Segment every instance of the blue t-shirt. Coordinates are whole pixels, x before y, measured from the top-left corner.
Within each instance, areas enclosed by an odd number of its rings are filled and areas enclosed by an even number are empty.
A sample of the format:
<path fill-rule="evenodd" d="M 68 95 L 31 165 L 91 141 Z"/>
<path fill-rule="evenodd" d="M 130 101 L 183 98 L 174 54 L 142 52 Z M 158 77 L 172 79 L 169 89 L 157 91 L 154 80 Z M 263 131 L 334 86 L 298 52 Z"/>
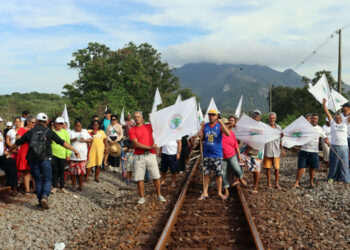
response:
<path fill-rule="evenodd" d="M 106 118 L 103 120 L 103 128 L 105 133 L 107 133 L 107 128 L 110 124 L 110 120 Z"/>
<path fill-rule="evenodd" d="M 223 158 L 222 138 L 221 125 L 217 122 L 212 128 L 208 122 L 204 126 L 204 132 L 203 151 L 203 155 L 204 157 Z"/>

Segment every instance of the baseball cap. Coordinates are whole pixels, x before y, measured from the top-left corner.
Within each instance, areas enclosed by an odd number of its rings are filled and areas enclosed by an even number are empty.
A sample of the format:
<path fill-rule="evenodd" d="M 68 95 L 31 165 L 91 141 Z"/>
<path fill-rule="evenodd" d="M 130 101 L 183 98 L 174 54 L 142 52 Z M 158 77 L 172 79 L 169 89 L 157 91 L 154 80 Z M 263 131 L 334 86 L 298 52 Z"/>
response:
<path fill-rule="evenodd" d="M 10 121 L 6 123 L 6 126 L 12 126 L 14 124 Z"/>
<path fill-rule="evenodd" d="M 55 123 L 65 123 L 65 121 L 63 117 L 57 117 L 55 121 Z"/>
<path fill-rule="evenodd" d="M 41 113 L 37 114 L 37 115 L 36 119 L 40 121 L 47 121 L 48 118 L 46 114 L 44 113 Z"/>
<path fill-rule="evenodd" d="M 254 110 L 253 113 L 253 115 L 260 115 L 261 117 L 261 112 L 258 110 Z"/>
<path fill-rule="evenodd" d="M 350 103 L 348 101 L 346 104 L 345 102 L 342 106 L 342 107 L 346 107 L 350 108 Z"/>
<path fill-rule="evenodd" d="M 208 114 L 213 114 L 217 115 L 218 113 L 218 111 L 214 109 L 212 109 L 208 111 Z"/>

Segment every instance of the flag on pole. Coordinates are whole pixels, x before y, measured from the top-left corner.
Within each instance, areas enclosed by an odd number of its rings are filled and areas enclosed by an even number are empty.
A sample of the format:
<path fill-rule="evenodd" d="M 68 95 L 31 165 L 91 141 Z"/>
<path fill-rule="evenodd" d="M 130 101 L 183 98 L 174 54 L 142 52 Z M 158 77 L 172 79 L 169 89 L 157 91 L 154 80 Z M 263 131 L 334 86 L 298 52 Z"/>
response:
<path fill-rule="evenodd" d="M 245 115 L 243 115 L 237 123 L 235 129 L 234 127 L 234 131 L 236 138 L 242 141 L 250 146 L 256 150 L 263 151 L 265 143 L 276 139 L 280 137 L 281 132 L 279 130 L 271 128 L 271 127 L 261 122 L 258 122 L 251 118 Z"/>
<path fill-rule="evenodd" d="M 198 105 L 198 119 L 200 124 L 204 121 L 203 114 L 200 104 L 199 102 Z"/>
<path fill-rule="evenodd" d="M 208 108 L 204 117 L 204 122 L 206 123 L 210 122 L 209 121 L 208 111 L 213 109 L 218 111 L 219 113 L 219 110 L 218 110 L 214 100 L 215 99 L 211 98 Z"/>
<path fill-rule="evenodd" d="M 176 104 L 182 101 L 181 94 L 179 94 L 176 100 L 175 104 Z"/>
<path fill-rule="evenodd" d="M 161 104 L 162 104 L 162 102 L 158 87 L 157 88 L 155 94 L 153 103 L 152 108 L 152 113 L 157 111 L 157 106 Z"/>
<path fill-rule="evenodd" d="M 338 92 L 333 89 L 331 89 L 331 98 L 328 99 L 329 102 L 333 102 L 335 104 L 329 104 L 330 107 L 335 107 L 335 112 L 341 109 L 343 104 L 347 103 L 348 101 L 345 97 Z"/>
<path fill-rule="evenodd" d="M 235 116 L 239 118 L 241 114 L 242 107 L 243 95 L 242 95 L 236 108 L 235 112 Z"/>
<path fill-rule="evenodd" d="M 290 148 L 297 145 L 302 145 L 307 143 L 313 139 L 320 136 L 319 135 L 319 134 L 311 124 L 302 116 L 301 116 L 293 122 L 283 130 L 284 135 L 282 139 L 283 146 L 289 148 Z"/>
<path fill-rule="evenodd" d="M 65 103 L 64 109 L 62 115 L 63 119 L 64 117 L 65 122 L 67 122 L 67 127 L 69 130 L 70 126 L 70 125 L 68 113 L 67 108 Z"/>
<path fill-rule="evenodd" d="M 107 105 L 106 104 L 105 111 L 105 113 L 108 109 Z"/>
<path fill-rule="evenodd" d="M 197 106 L 195 96 L 186 100 L 155 112 L 150 114 L 150 120 L 152 125 L 153 131 L 153 135 L 155 142 L 159 147 L 167 144 L 172 141 L 177 140 L 182 137 L 186 135 L 194 134 L 198 132 L 198 118 Z"/>
<path fill-rule="evenodd" d="M 124 108 L 123 106 L 122 111 L 120 117 L 120 123 L 123 127 L 125 124 L 124 112 Z"/>

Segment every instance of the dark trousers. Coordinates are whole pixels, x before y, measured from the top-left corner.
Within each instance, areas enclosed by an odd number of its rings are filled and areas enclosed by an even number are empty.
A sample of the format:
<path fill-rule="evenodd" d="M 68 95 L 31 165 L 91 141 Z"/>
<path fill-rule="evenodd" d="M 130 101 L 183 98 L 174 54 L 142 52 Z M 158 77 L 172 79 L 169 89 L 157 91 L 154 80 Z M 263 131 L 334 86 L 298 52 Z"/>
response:
<path fill-rule="evenodd" d="M 5 172 L 6 178 L 6 186 L 8 186 L 17 187 L 18 183 L 17 173 L 16 162 L 13 158 L 6 158 L 5 154 L 4 156 L 0 156 L 0 169 L 1 169 Z"/>
<path fill-rule="evenodd" d="M 64 159 L 58 158 L 54 156 L 52 158 L 52 183 L 53 187 L 58 187 L 58 177 L 60 180 L 60 188 L 64 188 L 65 185 L 64 172 L 66 164 L 66 160 Z"/>
<path fill-rule="evenodd" d="M 31 172 L 35 182 L 35 187 L 37 196 L 39 203 L 40 203 L 43 196 L 49 197 L 51 189 L 52 177 L 52 175 L 51 162 L 49 158 L 45 158 L 42 162 L 28 162 L 29 166 L 30 166 Z"/>

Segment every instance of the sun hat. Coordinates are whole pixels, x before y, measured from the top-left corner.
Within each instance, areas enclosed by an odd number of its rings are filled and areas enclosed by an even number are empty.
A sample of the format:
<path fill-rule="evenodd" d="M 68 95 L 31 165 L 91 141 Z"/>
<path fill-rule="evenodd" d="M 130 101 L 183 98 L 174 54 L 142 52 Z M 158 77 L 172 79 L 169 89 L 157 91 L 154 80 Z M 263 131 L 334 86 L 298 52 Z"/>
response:
<path fill-rule="evenodd" d="M 65 121 L 63 117 L 57 117 L 55 121 L 55 123 L 65 123 Z"/>
<path fill-rule="evenodd" d="M 261 117 L 261 112 L 258 110 L 254 110 L 253 113 L 253 115 L 260 115 Z"/>
<path fill-rule="evenodd" d="M 217 115 L 218 113 L 218 111 L 214 109 L 212 109 L 208 111 L 208 114 L 213 114 Z"/>

